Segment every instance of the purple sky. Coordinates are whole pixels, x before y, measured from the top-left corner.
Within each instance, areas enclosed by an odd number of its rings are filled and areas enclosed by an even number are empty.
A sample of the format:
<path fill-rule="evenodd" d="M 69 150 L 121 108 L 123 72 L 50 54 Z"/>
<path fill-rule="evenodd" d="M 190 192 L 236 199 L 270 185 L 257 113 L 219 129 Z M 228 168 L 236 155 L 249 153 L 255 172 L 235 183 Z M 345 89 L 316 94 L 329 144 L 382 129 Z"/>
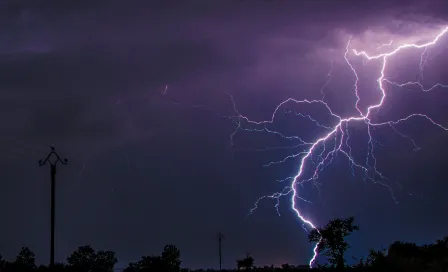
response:
<path fill-rule="evenodd" d="M 6 222 L 0 225 L 0 253 L 11 259 L 24 244 L 35 250 L 39 262 L 46 263 L 48 259 L 49 203 L 49 170 L 38 167 L 37 160 L 46 156 L 49 145 L 55 145 L 60 154 L 69 158 L 69 165 L 58 170 L 56 258 L 61 261 L 78 246 L 90 243 L 94 248 L 116 250 L 121 266 L 144 255 L 159 253 L 166 243 L 179 246 L 185 267 L 218 267 L 216 233 L 220 230 L 227 236 L 224 245 L 224 267 L 232 267 L 248 250 L 259 265 L 288 263 L 305 264 L 311 256 L 311 245 L 289 206 L 289 197 L 282 199 L 279 218 L 274 208 L 275 201 L 263 201 L 254 215 L 245 219 L 256 198 L 283 189 L 276 180 L 292 175 L 297 168 L 298 160 L 267 168 L 261 166 L 289 155 L 292 151 L 251 152 L 253 148 L 288 144 L 263 133 L 238 133 L 232 146 L 229 136 L 235 129 L 234 123 L 217 115 L 234 115 L 231 101 L 223 92 L 232 94 L 240 112 L 256 120 L 269 119 L 276 105 L 289 97 L 316 100 L 331 68 L 332 78 L 325 90 L 327 100 L 336 113 L 345 116 L 354 113 L 353 75 L 343 58 L 349 35 L 355 48 L 370 50 L 383 43 L 430 40 L 448 17 L 446 1 L 310 1 L 73 1 L 69 4 L 58 1 L 16 1 L 0 1 L 0 100 L 2 111 L 0 133 L 0 189 L 3 193 L 0 202 Z M 319 225 L 336 216 L 356 216 L 362 231 L 353 235 L 350 256 L 364 256 L 369 248 L 378 248 L 400 239 L 424 243 L 447 235 L 445 192 L 447 133 L 420 119 L 398 127 L 413 138 L 421 150 L 415 152 L 411 143 L 387 128 L 376 131 L 378 167 L 393 186 L 398 205 L 386 188 L 363 181 L 363 175 L 352 176 L 346 159 L 341 155 L 321 176 L 321 200 L 313 186 L 306 186 L 303 194 L 315 204 L 301 204 L 303 211 Z M 448 90 L 441 88 L 429 93 L 389 87 L 388 100 L 377 116 L 382 120 L 396 119 L 414 112 L 423 112 L 448 127 Z M 428 87 L 438 82 L 448 84 L 446 53 L 448 42 L 446 38 L 430 51 L 422 82 Z M 408 51 L 393 61 L 390 78 L 402 82 L 416 79 L 421 51 Z M 378 62 L 362 66 L 361 59 L 352 58 L 361 72 L 363 92 L 362 106 L 376 98 L 375 80 L 379 75 Z M 320 132 L 302 121 L 286 117 L 277 124 L 282 131 L 314 140 Z M 355 158 L 362 158 L 366 147 L 365 128 L 353 130 Z M 322 111 L 316 110 L 317 119 L 331 121 Z M 190 105 L 207 105 L 199 109 Z"/>

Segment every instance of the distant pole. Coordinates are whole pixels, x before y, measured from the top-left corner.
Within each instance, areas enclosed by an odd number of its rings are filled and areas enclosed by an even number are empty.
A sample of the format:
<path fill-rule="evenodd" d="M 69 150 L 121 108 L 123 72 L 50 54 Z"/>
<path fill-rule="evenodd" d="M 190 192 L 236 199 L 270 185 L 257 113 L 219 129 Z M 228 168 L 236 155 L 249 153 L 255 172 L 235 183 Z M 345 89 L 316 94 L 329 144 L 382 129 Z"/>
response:
<path fill-rule="evenodd" d="M 222 239 L 225 238 L 224 236 L 220 231 L 218 234 L 219 253 L 219 269 L 221 272 L 222 268 Z"/>
<path fill-rule="evenodd" d="M 62 160 L 56 152 L 54 147 L 50 147 L 51 151 L 48 155 L 45 160 L 39 160 L 39 166 L 44 166 L 47 162 L 50 164 L 51 188 L 51 217 L 50 222 L 51 228 L 50 233 L 51 231 L 50 240 L 50 268 L 54 268 L 55 241 L 54 237 L 55 229 L 55 188 L 56 166 L 58 162 L 59 162 L 65 165 L 67 164 L 67 159 Z"/>

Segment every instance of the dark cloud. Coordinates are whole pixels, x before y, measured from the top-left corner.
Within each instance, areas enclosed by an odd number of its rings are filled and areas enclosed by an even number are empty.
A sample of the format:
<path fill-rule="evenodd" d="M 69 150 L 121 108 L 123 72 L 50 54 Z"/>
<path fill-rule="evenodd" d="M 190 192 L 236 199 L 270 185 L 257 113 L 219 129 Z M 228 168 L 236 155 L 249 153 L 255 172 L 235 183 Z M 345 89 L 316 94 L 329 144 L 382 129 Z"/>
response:
<path fill-rule="evenodd" d="M 165 243 L 177 243 L 181 249 L 185 265 L 193 267 L 215 267 L 215 233 L 221 229 L 226 235 L 225 266 L 232 266 L 235 259 L 250 250 L 260 264 L 287 262 L 304 264 L 311 253 L 306 238 L 285 200 L 281 204 L 282 217 L 277 217 L 271 202 L 263 202 L 256 214 L 245 221 L 245 216 L 257 197 L 281 189 L 275 181 L 290 175 L 297 168 L 296 161 L 279 168 L 261 168 L 262 164 L 290 153 L 281 150 L 275 153 L 238 151 L 259 143 L 286 144 L 262 135 L 239 135 L 232 150 L 229 137 L 235 125 L 215 114 L 232 114 L 232 105 L 224 92 L 233 94 L 241 112 L 257 119 L 269 118 L 278 103 L 291 96 L 298 98 L 317 98 L 331 66 L 334 78 L 325 90 L 329 102 L 337 112 L 349 114 L 353 76 L 347 68 L 343 56 L 349 35 L 362 47 L 373 46 L 374 39 L 417 37 L 420 30 L 431 36 L 429 29 L 442 25 L 447 16 L 444 1 L 294 1 L 131 1 L 74 1 L 67 3 L 56 1 L 37 2 L 31 1 L 0 1 L 0 103 L 3 113 L 0 117 L 0 147 L 5 165 L 0 168 L 1 187 L 6 196 L 0 200 L 9 221 L 1 226 L 0 244 L 0 251 L 9 258 L 24 243 L 31 245 L 42 263 L 47 259 L 47 171 L 36 166 L 35 161 L 46 154 L 47 145 L 54 144 L 71 162 L 58 172 L 58 260 L 80 244 L 91 243 L 94 247 L 116 249 L 123 264 L 144 254 L 158 253 Z M 436 131 L 428 130 L 428 138 L 419 136 L 419 127 L 399 127 L 418 138 L 426 153 L 413 153 L 412 146 L 397 135 L 394 139 L 378 132 L 378 138 L 396 149 L 393 153 L 378 151 L 384 162 L 382 166 L 392 180 L 400 181 L 406 190 L 421 193 L 410 201 L 404 189 L 396 194 L 403 204 L 396 206 L 387 189 L 349 178 L 339 169 L 347 169 L 347 163 L 342 160 L 322 176 L 322 204 L 301 207 L 319 224 L 336 215 L 358 215 L 363 231 L 354 241 L 355 255 L 365 254 L 367 247 L 376 247 L 391 240 L 418 236 L 419 241 L 428 241 L 442 234 L 442 225 L 426 211 L 443 211 L 443 203 L 427 200 L 436 188 L 444 192 L 441 182 L 442 170 L 421 160 L 430 160 L 443 140 Z M 401 111 L 420 109 L 410 107 L 427 98 L 424 109 L 430 108 L 435 115 L 444 116 L 442 96 L 413 96 L 402 90 L 395 90 L 383 116 L 400 116 Z M 284 121 L 283 125 L 292 132 L 313 131 L 306 124 Z M 418 213 L 428 224 L 431 234 L 418 234 L 423 227 L 410 211 Z M 309 196 L 321 204 L 315 190 L 304 189 Z M 408 222 L 407 231 L 402 231 L 399 222 Z M 406 96 L 409 110 L 401 107 Z M 208 106 L 191 109 L 190 104 Z M 169 90 L 163 95 L 166 84 Z"/>

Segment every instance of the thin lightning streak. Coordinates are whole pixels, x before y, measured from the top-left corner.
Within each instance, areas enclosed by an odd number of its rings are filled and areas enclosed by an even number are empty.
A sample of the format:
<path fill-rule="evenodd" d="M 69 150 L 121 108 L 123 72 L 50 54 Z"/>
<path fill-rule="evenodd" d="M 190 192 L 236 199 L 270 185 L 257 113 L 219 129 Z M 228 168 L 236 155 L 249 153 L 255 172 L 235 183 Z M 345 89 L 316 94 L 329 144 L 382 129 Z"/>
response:
<path fill-rule="evenodd" d="M 300 113 L 296 113 L 297 116 L 300 116 L 308 119 L 314 123 L 319 127 L 326 128 L 324 129 L 331 130 L 331 128 L 327 126 L 321 124 L 315 119 L 314 119 L 309 115 L 305 115 Z"/>
<path fill-rule="evenodd" d="M 426 47 L 422 53 L 420 57 L 420 63 L 419 68 L 418 81 L 424 80 L 423 79 L 423 72 L 424 68 L 427 63 L 428 59 L 427 57 L 428 53 L 428 47 Z"/>
<path fill-rule="evenodd" d="M 448 129 L 424 114 L 415 113 L 399 120 L 376 123 L 371 121 L 372 112 L 379 109 L 383 104 L 386 97 L 385 83 L 391 84 L 401 87 L 413 85 L 420 87 L 422 91 L 430 91 L 436 88 L 448 86 L 439 83 L 426 90 L 420 82 L 409 82 L 402 84 L 395 83 L 385 78 L 386 69 L 389 57 L 394 55 L 405 49 L 424 49 L 425 53 L 428 47 L 434 45 L 448 31 L 448 27 L 443 30 L 430 42 L 423 44 L 404 44 L 388 52 L 375 55 L 370 55 L 364 51 L 350 50 L 351 37 L 347 44 L 344 59 L 355 77 L 355 81 L 352 88 L 356 97 L 355 108 L 360 115 L 343 118 L 333 113 L 328 104 L 323 101 L 325 97 L 323 90 L 329 82 L 329 78 L 321 90 L 322 100 L 297 100 L 290 98 L 280 103 L 275 109 L 270 119 L 266 121 L 253 121 L 239 112 L 232 96 L 230 96 L 236 116 L 230 117 L 237 126 L 230 136 L 232 143 L 235 135 L 240 131 L 263 131 L 275 134 L 289 140 L 296 140 L 305 146 L 310 146 L 305 150 L 286 157 L 280 161 L 267 163 L 267 166 L 284 162 L 289 159 L 300 157 L 299 169 L 294 176 L 288 177 L 277 182 L 291 181 L 290 185 L 285 187 L 283 191 L 259 198 L 250 211 L 249 216 L 256 210 L 260 201 L 264 199 L 273 199 L 277 201 L 275 207 L 278 213 L 279 199 L 284 196 L 291 195 L 291 208 L 299 219 L 303 222 L 303 226 L 307 226 L 313 229 L 317 229 L 313 222 L 305 217 L 297 207 L 297 200 L 309 202 L 298 195 L 298 185 L 302 186 L 307 182 L 312 182 L 317 186 L 316 181 L 321 173 L 332 161 L 336 153 L 341 153 L 347 158 L 354 176 L 354 168 L 364 171 L 366 179 L 384 186 L 389 189 L 395 200 L 391 187 L 377 180 L 386 179 L 376 168 L 377 161 L 374 152 L 375 142 L 372 135 L 372 127 L 390 126 L 397 134 L 410 140 L 416 149 L 418 148 L 412 139 L 399 131 L 393 126 L 413 118 L 423 118 L 447 132 Z M 320 126 L 331 130 L 313 142 L 307 142 L 296 136 L 286 136 L 279 132 L 269 129 L 268 126 L 273 123 L 279 109 L 287 103 L 304 104 L 313 104 L 323 106 L 331 116 L 338 120 L 334 126 Z M 363 61 L 380 60 L 381 64 L 380 76 L 377 80 L 381 97 L 378 103 L 370 105 L 363 112 L 359 107 L 360 99 L 358 85 L 359 78 L 356 70 L 349 60 L 350 53 L 363 58 Z M 357 121 L 362 122 L 367 126 L 368 142 L 368 152 L 364 165 L 356 161 L 352 156 L 352 149 L 349 143 L 349 130 L 348 123 Z M 310 178 L 303 178 L 305 168 L 312 162 L 316 165 Z M 319 241 L 313 248 L 313 255 L 309 263 L 312 268 L 318 254 Z M 259 129 L 251 129 L 243 128 L 245 124 L 264 126 Z M 316 124 L 320 125 L 315 119 L 303 114 L 295 114 L 298 116 L 314 120 Z M 330 139 L 335 139 L 331 147 L 326 146 Z M 384 44 L 377 49 L 392 45 L 392 41 L 388 44 Z M 423 69 L 424 61 L 421 61 L 420 68 Z M 317 159 L 312 155 L 318 152 Z M 327 77 L 331 78 L 331 71 Z"/>
<path fill-rule="evenodd" d="M 403 83 L 398 83 L 391 81 L 387 79 L 383 79 L 383 81 L 401 88 L 413 86 L 418 86 L 422 92 L 427 92 L 431 91 L 437 88 L 447 88 L 448 86 L 440 83 L 438 83 L 434 85 L 429 88 L 425 88 L 422 84 L 423 83 L 417 82 L 419 81 L 415 82 L 410 81 Z"/>
<path fill-rule="evenodd" d="M 321 100 L 323 101 L 325 100 L 325 96 L 324 89 L 329 85 L 332 78 L 332 75 L 334 62 L 331 62 L 330 70 L 329 71 L 327 75 L 327 79 L 324 84 L 321 88 L 320 90 L 321 96 Z"/>
<path fill-rule="evenodd" d="M 78 176 L 76 184 L 77 183 L 80 181 L 85 170 L 85 165 L 83 162 L 82 167 Z"/>
<path fill-rule="evenodd" d="M 392 39 L 389 43 L 383 44 L 378 47 L 377 46 L 377 50 L 378 50 L 384 47 L 388 47 L 392 45 L 393 41 Z"/>

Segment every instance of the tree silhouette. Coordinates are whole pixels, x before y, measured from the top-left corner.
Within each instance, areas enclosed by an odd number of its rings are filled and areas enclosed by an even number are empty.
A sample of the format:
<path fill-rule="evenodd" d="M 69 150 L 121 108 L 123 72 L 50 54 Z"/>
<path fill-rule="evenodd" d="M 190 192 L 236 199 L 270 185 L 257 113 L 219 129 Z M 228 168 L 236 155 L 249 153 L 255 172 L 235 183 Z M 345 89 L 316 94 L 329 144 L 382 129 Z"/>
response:
<path fill-rule="evenodd" d="M 429 246 L 428 249 L 427 256 L 430 257 L 428 260 L 427 266 L 432 270 L 430 271 L 444 272 L 448 271 L 448 237 L 445 237 L 445 238 L 441 240 L 436 240 L 438 241 L 434 244 Z"/>
<path fill-rule="evenodd" d="M 160 256 L 143 256 L 136 266 L 138 269 L 138 271 L 146 272 L 155 271 L 160 271 L 164 268 L 162 262 L 162 260 Z"/>
<path fill-rule="evenodd" d="M 70 255 L 67 259 L 67 261 L 70 267 L 77 271 L 86 272 L 92 271 L 105 272 L 112 272 L 116 263 L 117 263 L 117 259 L 113 251 L 100 251 L 96 252 L 90 245 L 80 247 Z"/>
<path fill-rule="evenodd" d="M 17 256 L 14 265 L 16 268 L 22 271 L 28 271 L 33 269 L 36 268 L 35 261 L 35 254 L 27 247 L 22 247 Z"/>
<path fill-rule="evenodd" d="M 89 245 L 85 245 L 87 246 L 82 246 L 80 247 L 70 255 L 67 259 L 68 264 L 75 270 L 82 272 L 86 272 L 90 271 L 93 267 L 93 265 L 95 258 L 95 250 Z"/>
<path fill-rule="evenodd" d="M 404 269 L 408 271 L 420 271 L 424 266 L 425 260 L 424 251 L 427 251 L 427 248 L 417 246 L 415 243 L 410 243 L 397 241 L 390 245 L 388 251 L 387 257 L 389 266 L 393 267 L 397 269 Z"/>
<path fill-rule="evenodd" d="M 309 237 L 310 241 L 320 241 L 318 250 L 328 256 L 330 265 L 318 266 L 317 271 L 325 271 L 335 267 L 338 271 L 342 267 L 347 271 L 358 272 L 373 272 L 377 271 L 392 272 L 448 272 L 448 237 L 426 245 L 417 245 L 413 243 L 397 241 L 391 244 L 387 250 L 370 250 L 368 256 L 359 259 L 359 263 L 345 268 L 344 254 L 348 246 L 345 239 L 351 232 L 360 228 L 354 225 L 354 218 L 347 219 L 335 219 L 329 222 L 325 227 L 315 230 L 314 233 L 310 232 Z M 27 247 L 22 248 L 14 261 L 5 261 L 0 254 L 0 272 L 112 272 L 117 260 L 113 251 L 96 251 L 90 246 L 81 246 L 67 258 L 68 264 L 57 263 L 52 267 L 42 265 L 36 267 L 34 253 Z M 209 272 L 214 270 L 208 269 L 191 270 L 185 268 L 181 269 L 180 251 L 175 245 L 166 245 L 159 256 L 143 256 L 138 262 L 130 263 L 123 272 L 158 272 L 162 271 L 173 272 Z M 288 263 L 282 264 L 281 268 L 270 266 L 255 268 L 253 256 L 246 252 L 246 257 L 236 261 L 238 270 L 258 271 L 262 272 L 283 271 L 300 271 L 307 270 L 307 267 L 289 265 Z"/>
<path fill-rule="evenodd" d="M 444 248 L 448 248 L 448 236 L 444 237 L 443 239 L 439 239 L 436 241 L 436 245 L 441 247 Z"/>
<path fill-rule="evenodd" d="M 142 256 L 138 262 L 134 263 L 129 263 L 128 267 L 124 269 L 124 272 L 133 272 L 140 271 L 144 272 L 159 271 L 167 271 L 171 272 L 180 271 L 181 260 L 180 259 L 180 251 L 176 246 L 172 245 L 166 245 L 160 256 Z"/>
<path fill-rule="evenodd" d="M 354 225 L 354 217 L 350 217 L 345 219 L 341 219 L 337 218 L 332 220 L 326 225 L 322 228 L 313 229 L 308 236 L 309 241 L 318 243 L 317 251 L 326 255 L 330 264 L 334 267 L 340 269 L 345 266 L 345 260 L 344 255 L 349 246 L 345 239 L 349 234 L 356 230 L 359 230 L 359 226 Z"/>
<path fill-rule="evenodd" d="M 371 249 L 370 248 L 369 253 L 366 259 L 365 265 L 368 266 L 380 269 L 385 268 L 387 265 L 387 259 L 386 250 L 382 249 L 383 250 L 377 250 Z"/>
<path fill-rule="evenodd" d="M 34 271 L 41 272 L 72 272 L 72 270 L 64 264 L 62 263 L 55 262 L 53 268 L 43 265 L 41 265 L 34 270 Z"/>
<path fill-rule="evenodd" d="M 243 268 L 246 270 L 251 270 L 254 266 L 254 260 L 252 256 L 248 253 L 246 253 L 246 257 L 243 259 L 235 261 L 237 262 L 237 268 L 239 271 L 242 267 Z"/>
<path fill-rule="evenodd" d="M 115 264 L 117 263 L 117 259 L 114 251 L 105 251 L 101 250 L 96 252 L 95 265 L 94 264 L 95 271 L 100 272 L 112 272 L 114 269 Z"/>
<path fill-rule="evenodd" d="M 448 239 L 439 240 L 434 244 L 418 246 L 414 243 L 402 242 L 399 241 L 395 242 L 389 246 L 387 257 L 387 267 L 400 271 L 412 272 L 415 271 L 425 271 L 444 272 L 448 271 Z"/>
<path fill-rule="evenodd" d="M 166 245 L 161 255 L 161 260 L 167 270 L 172 271 L 179 271 L 180 269 L 181 262 L 180 257 L 180 252 L 178 248 L 176 246 L 172 245 Z"/>
<path fill-rule="evenodd" d="M 431 271 L 441 271 L 445 272 L 448 271 L 448 237 L 446 237 L 442 240 L 438 240 L 435 244 L 429 246 L 428 254 L 430 257 L 428 266 L 430 266 L 433 270 Z"/>
<path fill-rule="evenodd" d="M 130 262 L 127 267 L 122 271 L 125 272 L 135 272 L 139 271 L 139 269 L 137 263 Z"/>

